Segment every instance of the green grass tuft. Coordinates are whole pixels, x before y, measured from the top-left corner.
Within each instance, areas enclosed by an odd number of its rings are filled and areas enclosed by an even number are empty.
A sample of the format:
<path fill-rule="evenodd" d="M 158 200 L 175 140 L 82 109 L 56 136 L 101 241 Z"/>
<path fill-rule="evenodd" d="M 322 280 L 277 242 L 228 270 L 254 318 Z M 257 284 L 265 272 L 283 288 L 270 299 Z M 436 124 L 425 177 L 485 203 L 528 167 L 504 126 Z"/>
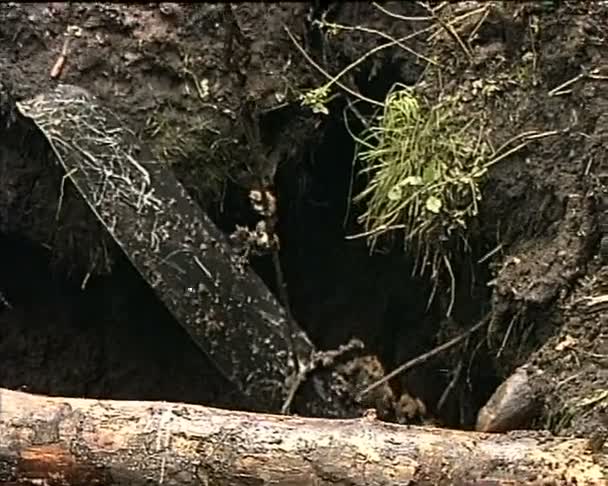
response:
<path fill-rule="evenodd" d="M 403 230 L 406 246 L 432 264 L 434 275 L 438 275 L 438 264 L 447 265 L 450 272 L 449 253 L 455 239 L 466 240 L 468 222 L 478 214 L 478 204 L 481 199 L 481 188 L 492 154 L 491 146 L 485 139 L 481 120 L 467 120 L 458 110 L 456 98 L 449 98 L 434 104 L 416 96 L 414 89 L 397 84 L 386 99 L 382 113 L 373 120 L 358 142 L 358 158 L 362 165 L 359 175 L 367 178 L 367 186 L 353 200 L 365 204 L 365 211 L 359 218 L 365 229 L 364 235 L 373 249 L 381 237 L 396 230 Z"/>

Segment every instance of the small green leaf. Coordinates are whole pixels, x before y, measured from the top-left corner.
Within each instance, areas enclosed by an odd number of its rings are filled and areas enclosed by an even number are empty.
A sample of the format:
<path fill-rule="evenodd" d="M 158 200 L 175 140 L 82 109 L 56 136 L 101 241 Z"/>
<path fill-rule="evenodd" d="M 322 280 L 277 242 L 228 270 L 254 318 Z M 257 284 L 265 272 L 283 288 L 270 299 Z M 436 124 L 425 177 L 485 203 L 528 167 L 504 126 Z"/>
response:
<path fill-rule="evenodd" d="M 426 201 L 426 209 L 431 212 L 435 214 L 439 213 L 440 210 L 442 206 L 442 201 L 438 198 L 435 196 L 429 196 Z"/>
<path fill-rule="evenodd" d="M 326 106 L 320 103 L 313 105 L 312 108 L 313 113 L 319 113 L 327 115 L 329 114 L 329 111 Z"/>
<path fill-rule="evenodd" d="M 402 191 L 400 186 L 396 185 L 389 190 L 388 195 L 388 199 L 392 201 L 396 201 L 402 198 Z"/>
<path fill-rule="evenodd" d="M 423 184 L 423 179 L 419 176 L 409 176 L 400 181 L 399 185 L 400 187 L 407 186 L 418 186 Z"/>
<path fill-rule="evenodd" d="M 433 165 L 429 165 L 424 168 L 423 173 L 422 179 L 423 179 L 425 183 L 429 183 L 435 179 L 436 177 L 436 172 L 435 167 L 431 166 Z"/>

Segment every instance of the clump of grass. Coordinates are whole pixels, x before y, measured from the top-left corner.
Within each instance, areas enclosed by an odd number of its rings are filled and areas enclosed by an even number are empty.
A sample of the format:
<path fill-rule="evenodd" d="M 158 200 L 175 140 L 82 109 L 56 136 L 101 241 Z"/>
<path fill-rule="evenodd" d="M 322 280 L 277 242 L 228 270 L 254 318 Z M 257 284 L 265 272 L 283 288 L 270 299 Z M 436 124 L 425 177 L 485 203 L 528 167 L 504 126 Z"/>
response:
<path fill-rule="evenodd" d="M 367 238 L 372 251 L 382 237 L 397 230 L 403 231 L 405 244 L 408 250 L 422 258 L 417 266 L 422 273 L 430 266 L 436 282 L 443 268 L 448 271 L 452 279 L 452 296 L 454 283 L 450 262 L 450 250 L 457 239 L 466 243 L 468 222 L 478 214 L 478 204 L 481 199 L 481 188 L 492 154 L 491 147 L 483 135 L 482 121 L 464 117 L 459 112 L 457 98 L 448 98 L 433 104 L 416 95 L 414 89 L 398 84 L 386 98 L 383 110 L 370 124 L 362 136 L 358 138 L 358 158 L 363 166 L 358 175 L 367 177 L 367 185 L 353 200 L 365 204 L 365 211 L 359 218 L 366 231 L 358 236 Z"/>

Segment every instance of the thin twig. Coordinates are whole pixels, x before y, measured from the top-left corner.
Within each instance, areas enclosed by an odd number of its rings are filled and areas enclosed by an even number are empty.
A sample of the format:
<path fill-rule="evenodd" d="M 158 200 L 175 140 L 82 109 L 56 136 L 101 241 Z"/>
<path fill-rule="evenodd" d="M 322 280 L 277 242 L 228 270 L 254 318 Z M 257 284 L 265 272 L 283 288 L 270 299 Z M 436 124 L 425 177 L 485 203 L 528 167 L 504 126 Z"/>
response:
<path fill-rule="evenodd" d="M 345 239 L 350 240 L 373 236 L 379 233 L 392 230 L 405 229 L 408 227 L 404 224 L 396 224 L 394 225 L 382 225 L 364 232 L 359 233 L 354 235 L 349 235 L 345 236 Z"/>
<path fill-rule="evenodd" d="M 576 76 L 570 79 L 549 91 L 548 95 L 550 96 L 550 97 L 559 95 L 562 90 L 571 85 L 575 83 L 586 76 L 585 75 L 584 73 L 581 73 Z"/>
<path fill-rule="evenodd" d="M 540 133 L 536 132 L 529 132 L 518 135 L 501 146 L 496 153 L 501 154 L 496 156 L 485 164 L 486 169 L 487 168 L 497 163 L 510 155 L 517 152 L 528 145 L 532 141 L 564 133 L 562 130 L 554 130 Z M 502 151 L 506 146 L 514 141 L 522 138 L 525 140 L 518 145 L 502 153 Z"/>
<path fill-rule="evenodd" d="M 469 35 L 467 39 L 467 43 L 469 43 L 473 41 L 479 30 L 485 21 L 488 17 L 490 12 L 490 5 L 485 5 L 487 6 L 481 8 L 483 8 L 483 15 L 478 20 Z"/>
<path fill-rule="evenodd" d="M 400 20 L 407 21 L 428 21 L 433 19 L 433 16 L 415 17 L 403 16 L 390 11 L 386 9 L 376 2 L 372 2 L 372 5 L 383 13 L 390 17 Z"/>
<path fill-rule="evenodd" d="M 537 130 L 533 130 L 529 131 L 523 132 L 513 137 L 505 142 L 496 150 L 495 149 L 495 153 L 501 153 L 510 145 L 518 141 L 539 133 Z"/>
<path fill-rule="evenodd" d="M 559 96 L 571 92 L 571 90 L 564 90 L 568 87 L 582 79 L 604 80 L 608 80 L 608 76 L 599 74 L 599 69 L 596 68 L 591 70 L 585 70 L 574 77 L 568 80 L 556 87 L 549 91 L 548 96 Z"/>
<path fill-rule="evenodd" d="M 416 3 L 424 8 L 428 11 L 431 12 L 434 18 L 446 31 L 456 42 L 461 48 L 467 56 L 470 62 L 473 58 L 473 56 L 470 49 L 467 47 L 458 34 L 452 26 L 445 22 L 425 3 L 417 1 Z"/>
<path fill-rule="evenodd" d="M 449 395 L 454 388 L 460 377 L 462 370 L 463 365 L 463 361 L 461 358 L 458 363 L 453 372 L 453 376 L 450 382 L 442 394 L 439 401 L 438 401 L 436 409 L 439 411 L 442 409 L 446 402 Z"/>
<path fill-rule="evenodd" d="M 451 317 L 451 315 L 455 301 L 455 287 L 456 285 L 455 276 L 451 267 L 450 261 L 446 255 L 443 255 L 442 257 L 450 277 L 450 302 L 446 313 L 446 317 Z"/>
<path fill-rule="evenodd" d="M 452 27 L 457 24 L 470 17 L 485 11 L 485 15 L 488 13 L 489 5 L 485 5 L 487 6 L 480 7 L 464 13 L 455 17 L 446 24 Z M 437 37 L 441 31 L 441 29 L 437 28 L 434 33 L 430 35 L 427 39 L 427 41 L 430 41 Z M 475 33 L 475 29 L 478 29 L 480 24 L 478 24 L 473 28 L 473 33 Z M 486 19 L 484 16 L 482 21 Z M 437 11 L 435 8 L 435 12 Z"/>
<path fill-rule="evenodd" d="M 357 98 L 376 106 L 384 106 L 383 103 L 368 98 L 353 90 L 338 80 L 346 72 L 344 70 L 334 77 L 333 77 L 313 60 L 303 47 L 297 41 L 287 26 L 283 26 L 286 32 L 296 47 L 310 64 L 314 67 L 329 80 L 327 87 L 334 83 L 336 84 L 345 91 Z M 356 62 L 347 67 L 349 69 L 355 65 L 356 65 L 357 61 Z M 368 55 L 364 55 L 358 61 L 363 59 Z"/>
<path fill-rule="evenodd" d="M 284 29 L 296 47 L 302 54 L 309 63 L 329 80 L 325 87 L 329 87 L 334 83 L 347 92 L 359 99 L 376 106 L 384 107 L 384 103 L 379 102 L 366 97 L 355 91 L 349 88 L 338 80 L 342 77 L 349 71 L 366 60 L 366 59 L 380 51 L 395 45 L 399 42 L 404 42 L 430 30 L 430 27 L 425 28 L 389 42 L 378 46 L 370 50 L 346 67 L 335 76 L 332 76 L 314 61 L 302 46 L 297 41 L 287 26 L 283 25 Z"/>
<path fill-rule="evenodd" d="M 369 392 L 385 383 L 400 374 L 412 368 L 425 362 L 443 352 L 458 344 L 480 329 L 488 323 L 490 318 L 489 312 L 485 317 L 465 332 L 425 353 L 399 366 L 394 370 L 379 380 L 371 384 L 359 393 L 358 398 L 360 399 Z"/>
<path fill-rule="evenodd" d="M 357 25 L 353 26 L 349 26 L 338 24 L 325 22 L 319 24 L 330 29 L 349 31 L 357 31 L 377 35 L 390 41 L 397 45 L 404 50 L 418 58 L 422 59 L 428 63 L 437 66 L 438 62 L 424 55 L 417 52 L 413 49 L 406 45 L 401 41 L 379 30 Z"/>
<path fill-rule="evenodd" d="M 479 264 L 484 263 L 485 261 L 489 259 L 497 253 L 501 251 L 503 248 L 503 243 L 500 243 L 492 250 L 487 253 L 476 262 Z"/>
<path fill-rule="evenodd" d="M 500 358 L 500 357 L 504 351 L 505 348 L 514 326 L 520 314 L 519 312 L 513 316 L 510 322 L 506 332 L 504 336 L 500 347 L 496 355 L 496 359 Z"/>

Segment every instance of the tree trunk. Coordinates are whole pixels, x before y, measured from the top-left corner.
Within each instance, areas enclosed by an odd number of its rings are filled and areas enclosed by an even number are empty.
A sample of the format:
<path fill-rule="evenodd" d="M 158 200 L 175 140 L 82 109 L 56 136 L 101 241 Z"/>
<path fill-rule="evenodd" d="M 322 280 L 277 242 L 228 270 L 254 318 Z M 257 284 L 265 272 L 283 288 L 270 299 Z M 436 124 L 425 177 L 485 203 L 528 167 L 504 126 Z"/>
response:
<path fill-rule="evenodd" d="M 97 485 L 126 485 L 155 484 L 232 486 L 247 485 L 348 485 L 352 486 L 470 484 L 500 485 L 507 484 L 606 484 L 602 469 L 588 449 L 588 440 L 559 438 L 540 433 L 519 433 L 510 436 L 393 425 L 375 420 L 372 416 L 343 420 L 314 419 L 236 412 L 176 403 L 99 400 L 47 397 L 0 389 L 0 484 Z"/>

